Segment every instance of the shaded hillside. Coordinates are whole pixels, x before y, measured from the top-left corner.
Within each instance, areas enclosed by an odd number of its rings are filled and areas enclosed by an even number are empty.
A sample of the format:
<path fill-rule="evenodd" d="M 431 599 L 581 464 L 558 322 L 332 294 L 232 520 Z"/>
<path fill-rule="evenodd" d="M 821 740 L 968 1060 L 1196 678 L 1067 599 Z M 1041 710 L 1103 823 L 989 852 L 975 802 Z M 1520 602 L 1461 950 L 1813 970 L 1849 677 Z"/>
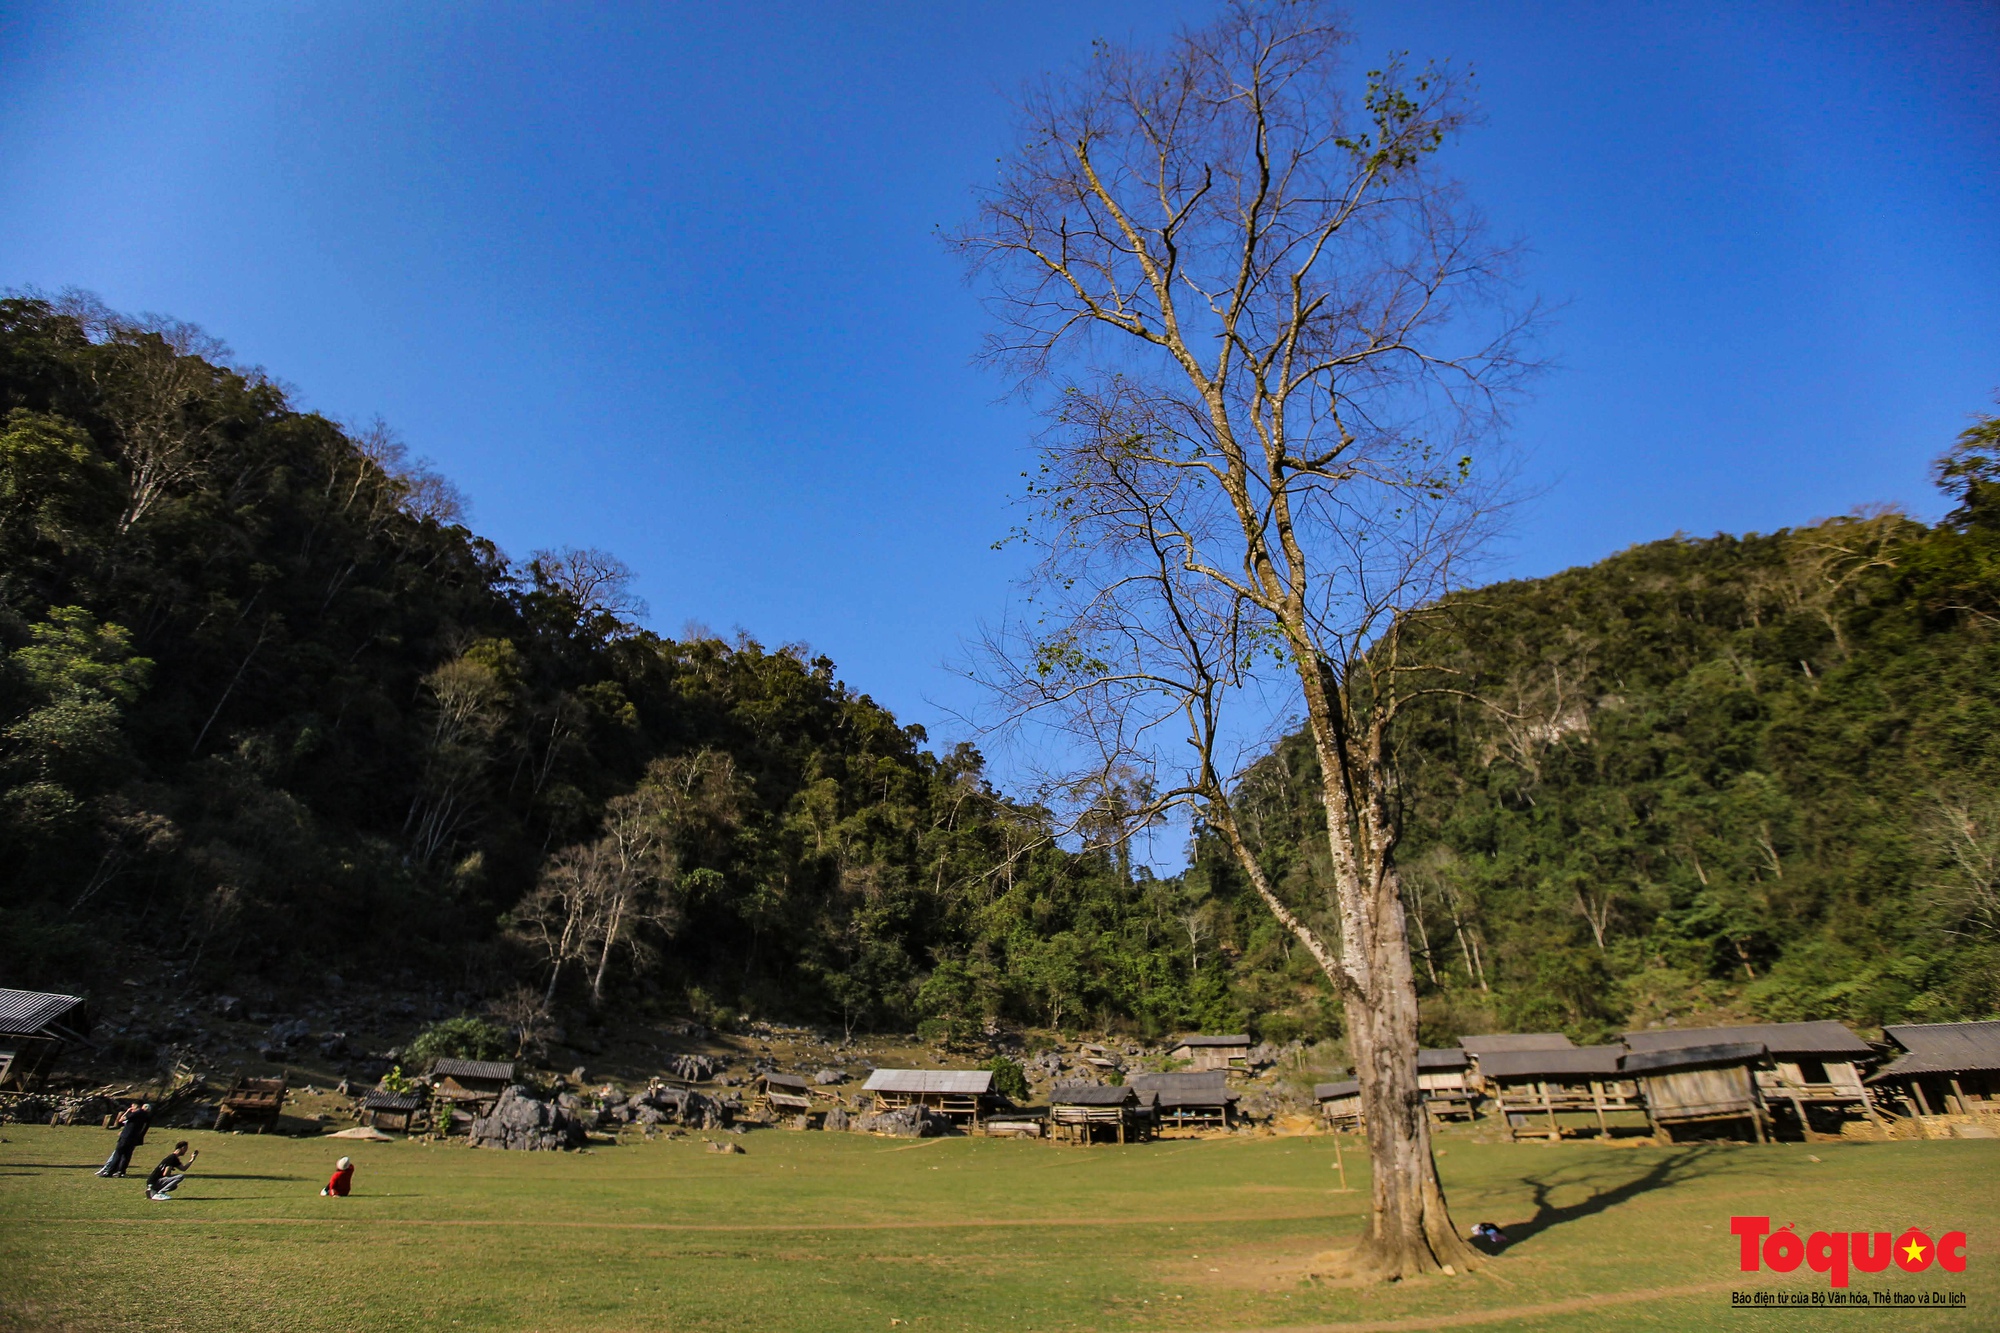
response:
<path fill-rule="evenodd" d="M 2000 428 L 1990 421 L 1969 431 L 1938 472 L 1959 507 L 1937 528 L 1891 513 L 1843 518 L 1763 536 L 1658 541 L 1545 579 L 1500 584 L 1454 598 L 1437 643 L 1481 701 L 1438 701 L 1406 730 L 1400 754 L 1406 830 L 1401 852 L 1432 1036 L 1490 1023 L 1599 1035 L 1623 1026 L 1728 1012 L 1771 1019 L 1837 1018 L 1860 1024 L 1986 1017 L 2000 1008 L 2000 508 L 1994 484 Z M 1296 736 L 1252 771 L 1243 794 L 1266 851 L 1304 901 L 1315 892 L 1316 761 Z M 1206 850 L 1201 873 L 1227 879 L 1226 858 Z"/>

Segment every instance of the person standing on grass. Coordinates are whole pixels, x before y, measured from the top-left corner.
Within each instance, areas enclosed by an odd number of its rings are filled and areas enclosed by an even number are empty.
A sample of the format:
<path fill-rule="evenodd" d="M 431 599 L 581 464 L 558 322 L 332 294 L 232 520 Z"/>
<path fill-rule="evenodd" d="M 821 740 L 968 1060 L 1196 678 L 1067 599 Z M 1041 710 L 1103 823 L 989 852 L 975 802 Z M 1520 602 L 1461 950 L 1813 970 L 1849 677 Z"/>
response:
<path fill-rule="evenodd" d="M 153 1201 L 171 1201 L 174 1191 L 185 1178 L 199 1154 L 197 1150 L 183 1158 L 189 1146 L 187 1141 L 178 1141 L 171 1152 L 153 1169 L 146 1182 L 148 1198 Z"/>
<path fill-rule="evenodd" d="M 353 1164 L 350 1158 L 344 1156 L 337 1160 L 335 1171 L 321 1192 L 322 1197 L 347 1197 L 350 1191 L 354 1170 Z"/>
<path fill-rule="evenodd" d="M 143 1145 L 150 1118 L 150 1104 L 132 1103 L 118 1118 L 119 1135 L 113 1152 L 96 1175 L 108 1178 L 122 1178 L 126 1173 L 134 1152 Z"/>

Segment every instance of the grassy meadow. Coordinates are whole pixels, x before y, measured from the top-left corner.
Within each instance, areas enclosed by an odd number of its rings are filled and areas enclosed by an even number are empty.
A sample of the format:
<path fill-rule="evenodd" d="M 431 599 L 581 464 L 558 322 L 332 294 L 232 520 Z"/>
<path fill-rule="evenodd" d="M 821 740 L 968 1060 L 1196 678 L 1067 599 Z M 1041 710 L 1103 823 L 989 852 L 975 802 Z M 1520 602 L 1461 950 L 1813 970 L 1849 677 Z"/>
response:
<path fill-rule="evenodd" d="M 1646 1146 L 1491 1144 L 1448 1138 L 1442 1163 L 1458 1220 L 1498 1222 L 1515 1243 L 1479 1273 L 1359 1288 L 1307 1277 L 1315 1259 L 1357 1231 L 1367 1174 L 1358 1143 L 1345 1144 L 1349 1192 L 1339 1192 L 1330 1137 L 1247 1137 L 1084 1149 L 986 1138 L 909 1141 L 773 1130 L 741 1137 L 745 1155 L 710 1153 L 699 1137 L 609 1146 L 574 1155 L 510 1154 L 452 1146 L 193 1133 L 200 1164 L 174 1203 L 147 1202 L 140 1181 L 95 1178 L 111 1135 L 92 1129 L 8 1125 L 0 1142 L 0 1328 L 84 1330 L 886 1330 L 1136 1330 L 1807 1327 L 1827 1314 L 1731 1310 L 1732 1287 L 1826 1288 L 1819 1274 L 1738 1276 L 1729 1215 L 1760 1212 L 1801 1229 L 1965 1229 L 1972 1239 L 1965 1273 L 1857 1275 L 1853 1289 L 1966 1290 L 1967 1310 L 1851 1313 L 1896 1328 L 2000 1327 L 2000 1142 Z M 332 1160 L 344 1150 L 357 1161 L 356 1194 L 342 1201 L 317 1197 Z M 149 1168 L 177 1135 L 159 1131 L 134 1166 Z"/>

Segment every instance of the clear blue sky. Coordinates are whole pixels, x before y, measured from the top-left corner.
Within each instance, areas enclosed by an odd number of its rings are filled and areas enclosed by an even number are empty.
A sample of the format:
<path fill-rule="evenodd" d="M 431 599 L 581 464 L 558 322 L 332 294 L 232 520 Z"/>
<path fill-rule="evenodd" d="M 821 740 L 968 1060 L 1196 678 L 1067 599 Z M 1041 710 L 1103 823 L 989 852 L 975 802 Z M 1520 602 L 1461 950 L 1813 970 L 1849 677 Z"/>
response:
<path fill-rule="evenodd" d="M 658 629 L 694 621 L 829 652 L 848 681 L 948 739 L 942 706 L 968 699 L 942 667 L 966 632 L 1004 605 L 1013 557 L 990 551 L 1026 459 L 1027 412 L 972 364 L 983 316 L 932 232 L 957 220 L 1009 141 L 1007 97 L 1025 78 L 1075 58 L 1093 35 L 1144 36 L 1209 8 L 1189 3 L 757 3 L 620 6 L 90 3 L 0 6 L 0 286 L 89 287 L 121 309 L 165 312 L 200 323 L 295 387 L 304 405 L 354 420 L 381 413 L 471 496 L 474 524 L 515 555 L 563 543 L 611 548 L 637 568 Z M 1677 531 L 1764 530 L 1883 500 L 1935 514 L 1924 468 L 2000 382 L 2000 6 L 1911 2 L 1875 5 L 1363 3 L 1354 9 L 1364 65 L 1395 49 L 1474 63 L 1488 120 L 1453 153 L 1498 227 L 1532 243 L 1531 285 L 1565 307 L 1552 344 L 1563 363 L 1517 422 L 1541 496 L 1506 551 L 1506 572 L 1539 574 Z"/>

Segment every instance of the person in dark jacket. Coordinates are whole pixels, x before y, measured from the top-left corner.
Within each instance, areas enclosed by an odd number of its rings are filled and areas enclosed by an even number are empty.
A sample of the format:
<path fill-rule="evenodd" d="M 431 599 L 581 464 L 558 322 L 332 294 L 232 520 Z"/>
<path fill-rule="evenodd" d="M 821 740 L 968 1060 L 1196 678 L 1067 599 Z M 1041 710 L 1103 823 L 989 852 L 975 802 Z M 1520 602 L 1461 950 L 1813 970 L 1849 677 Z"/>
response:
<path fill-rule="evenodd" d="M 121 1178 L 125 1175 L 136 1150 L 143 1145 L 151 1114 L 150 1104 L 133 1103 L 118 1118 L 119 1136 L 113 1152 L 97 1173 L 100 1177 Z"/>
<path fill-rule="evenodd" d="M 146 1183 L 148 1198 L 154 1201 L 171 1201 L 174 1191 L 182 1182 L 199 1155 L 198 1151 L 182 1156 L 189 1148 L 187 1141 L 179 1141 L 174 1146 L 173 1151 L 154 1168 Z"/>

